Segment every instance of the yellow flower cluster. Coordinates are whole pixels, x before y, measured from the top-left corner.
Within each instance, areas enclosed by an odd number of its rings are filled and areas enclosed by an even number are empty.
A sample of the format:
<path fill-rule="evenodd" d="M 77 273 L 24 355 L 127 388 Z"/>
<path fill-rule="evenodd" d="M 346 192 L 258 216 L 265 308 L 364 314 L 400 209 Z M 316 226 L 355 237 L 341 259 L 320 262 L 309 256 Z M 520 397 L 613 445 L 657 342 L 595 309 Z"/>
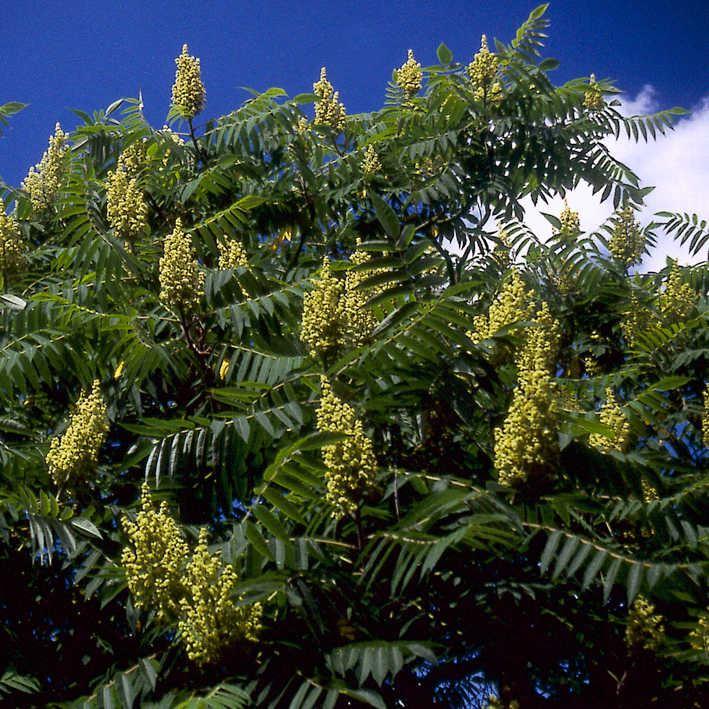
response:
<path fill-rule="evenodd" d="M 641 489 L 644 502 L 649 503 L 660 499 L 657 488 L 653 485 L 646 479 L 642 477 L 641 482 Z"/>
<path fill-rule="evenodd" d="M 120 155 L 118 161 L 118 167 L 126 172 L 129 177 L 137 177 L 145 163 L 147 158 L 147 140 L 139 140 L 132 143 L 123 150 Z"/>
<path fill-rule="evenodd" d="M 90 391 L 82 391 L 76 404 L 75 409 L 71 414 L 67 428 L 63 435 L 52 438 L 46 458 L 49 473 L 56 485 L 60 487 L 78 480 L 84 479 L 95 469 L 99 453 L 109 429 L 109 423 L 106 404 L 101 393 L 99 380 L 94 380 Z"/>
<path fill-rule="evenodd" d="M 58 122 L 55 128 L 55 134 L 49 138 L 49 145 L 40 162 L 29 170 L 28 174 L 22 184 L 23 189 L 28 193 L 33 209 L 38 212 L 50 207 L 61 187 L 64 171 L 65 156 L 68 150 L 67 142 L 68 138 L 67 134 L 63 132 Z"/>
<path fill-rule="evenodd" d="M 296 124 L 296 130 L 299 136 L 305 136 L 309 129 L 309 123 L 308 119 L 304 116 L 300 116 Z"/>
<path fill-rule="evenodd" d="M 633 347 L 638 341 L 640 336 L 647 328 L 650 323 L 650 316 L 647 310 L 635 293 L 632 293 L 630 299 L 628 309 L 624 314 L 620 324 L 625 339 L 629 347 Z"/>
<path fill-rule="evenodd" d="M 344 289 L 339 304 L 337 318 L 341 328 L 340 344 L 345 347 L 358 348 L 368 341 L 377 323 L 375 316 L 367 305 L 367 301 L 378 294 L 381 289 L 377 287 L 366 289 L 361 289 L 361 284 L 375 273 L 371 271 L 365 272 L 352 270 L 348 270 L 345 276 Z M 371 257 L 369 253 L 358 249 L 350 256 L 350 265 L 355 266 L 364 264 L 370 261 Z"/>
<path fill-rule="evenodd" d="M 482 34 L 480 50 L 475 55 L 467 70 L 473 87 L 474 98 L 479 101 L 486 101 L 491 104 L 501 103 L 503 96 L 502 86 L 499 80 L 499 58 L 489 50 L 486 35 Z"/>
<path fill-rule="evenodd" d="M 138 609 L 155 609 L 158 618 L 165 620 L 176 616 L 179 609 L 179 603 L 185 592 L 184 579 L 184 565 L 189 553 L 189 548 L 176 521 L 169 514 L 167 504 L 164 500 L 157 511 L 153 508 L 148 485 L 143 483 L 141 498 L 141 509 L 134 522 L 127 518 L 123 518 L 123 526 L 130 543 L 123 549 L 121 559 L 126 571 L 129 589 Z"/>
<path fill-rule="evenodd" d="M 314 288 L 305 295 L 302 315 L 300 339 L 306 345 L 311 356 L 325 356 L 340 347 L 358 347 L 368 340 L 376 324 L 376 319 L 365 303 L 377 293 L 378 289 L 363 290 L 359 285 L 374 273 L 349 270 L 344 279 L 337 278 L 332 272 L 328 259 L 325 258 L 319 273 L 314 280 Z M 349 259 L 353 266 L 364 264 L 371 259 L 367 252 L 356 250 Z"/>
<path fill-rule="evenodd" d="M 691 631 L 688 638 L 692 649 L 709 655 L 709 608 L 704 612 L 700 616 L 695 627 Z"/>
<path fill-rule="evenodd" d="M 583 363 L 585 371 L 590 377 L 594 377 L 598 376 L 602 373 L 602 369 L 599 361 L 590 355 L 583 358 Z"/>
<path fill-rule="evenodd" d="M 189 658 L 200 665 L 215 661 L 224 647 L 239 639 L 254 640 L 259 630 L 262 608 L 260 603 L 237 608 L 231 597 L 237 578 L 232 566 L 223 567 L 218 557 L 209 555 L 206 530 L 201 530 L 198 543 L 192 555 L 180 527 L 170 514 L 166 502 L 162 502 L 158 510 L 153 509 L 148 484 L 142 484 L 141 509 L 134 522 L 124 517 L 123 526 L 129 541 L 122 551 L 122 563 L 125 568 L 129 588 L 138 609 L 154 610 L 161 621 L 173 623 L 176 618 L 181 640 L 185 646 Z"/>
<path fill-rule="evenodd" d="M 518 360 L 519 379 L 503 426 L 495 429 L 495 462 L 500 484 L 508 486 L 520 483 L 543 475 L 554 460 L 558 452 L 557 429 L 559 410 L 557 386 L 551 371 L 556 358 L 559 342 L 559 326 L 549 313 L 547 305 L 543 303 L 535 319 L 536 325 L 530 332 Z"/>
<path fill-rule="evenodd" d="M 344 129 L 346 115 L 344 106 L 339 100 L 339 92 L 335 92 L 332 85 L 327 78 L 326 68 L 322 67 L 319 81 L 313 84 L 313 92 L 318 98 L 315 104 L 315 114 L 314 121 L 315 125 L 328 127 L 339 133 Z"/>
<path fill-rule="evenodd" d="M 590 435 L 589 440 L 590 445 L 602 452 L 607 452 L 613 450 L 624 452 L 628 449 L 630 441 L 630 425 L 612 389 L 608 386 L 605 393 L 605 402 L 600 410 L 599 421 L 610 428 L 613 435 L 609 438 L 601 434 L 594 433 Z"/>
<path fill-rule="evenodd" d="M 184 43 L 181 55 L 174 60 L 177 66 L 175 81 L 172 88 L 172 102 L 179 110 L 184 118 L 191 120 L 204 109 L 206 95 L 206 90 L 201 78 L 200 59 L 190 55 L 188 45 Z"/>
<path fill-rule="evenodd" d="M 321 389 L 322 393 L 320 405 L 316 413 L 318 429 L 325 432 L 347 434 L 348 438 L 323 448 L 323 458 L 326 468 L 326 499 L 334 508 L 334 516 L 338 518 L 346 514 L 354 513 L 358 505 L 358 494 L 370 487 L 374 482 L 376 474 L 376 461 L 371 440 L 365 434 L 362 422 L 357 416 L 353 407 L 337 398 L 326 376 L 321 376 Z"/>
<path fill-rule="evenodd" d="M 415 167 L 414 172 L 415 175 L 424 179 L 427 179 L 435 175 L 441 171 L 443 164 L 440 159 L 435 159 L 429 156 L 427 156 L 420 159 L 417 159 L 414 164 Z"/>
<path fill-rule="evenodd" d="M 329 260 L 325 257 L 322 267 L 314 280 L 314 288 L 305 294 L 304 299 L 300 338 L 307 348 L 311 356 L 325 355 L 335 349 L 339 344 L 340 337 L 339 314 L 339 302 L 344 289 L 344 283 L 333 274 L 331 270 Z"/>
<path fill-rule="evenodd" d="M 362 165 L 362 171 L 365 178 L 370 178 L 379 173 L 382 169 L 382 165 L 376 150 L 374 146 L 370 144 L 366 147 L 364 158 Z"/>
<path fill-rule="evenodd" d="M 690 286 L 682 281 L 682 270 L 675 261 L 672 266 L 666 282 L 665 289 L 658 299 L 658 308 L 664 321 L 668 324 L 686 319 L 695 306 L 696 294 Z"/>
<path fill-rule="evenodd" d="M 482 314 L 474 317 L 473 330 L 467 334 L 472 341 L 477 343 L 493 336 L 501 329 L 521 320 L 529 319 L 534 313 L 533 294 L 526 287 L 518 271 L 515 269 L 500 291 L 497 297 L 490 306 L 488 314 Z"/>
<path fill-rule="evenodd" d="M 238 240 L 234 239 L 228 239 L 226 238 L 218 244 L 219 253 L 219 259 L 218 263 L 219 269 L 224 270 L 234 269 L 248 266 L 248 258 L 245 250 Z"/>
<path fill-rule="evenodd" d="M 129 245 L 139 237 L 147 228 L 148 208 L 142 192 L 138 186 L 136 178 L 130 178 L 127 172 L 120 167 L 114 171 L 110 172 L 107 179 L 107 214 L 109 223 L 113 229 L 116 237 L 121 238 Z"/>
<path fill-rule="evenodd" d="M 662 642 L 664 634 L 663 617 L 655 612 L 655 606 L 642 596 L 637 596 L 629 611 L 625 635 L 626 645 L 629 649 L 642 649 L 650 651 L 656 651 Z"/>
<path fill-rule="evenodd" d="M 162 129 L 158 133 L 168 138 L 177 145 L 182 146 L 186 143 L 181 137 L 168 126 L 164 125 Z M 167 148 L 164 152 L 162 159 L 162 166 L 167 167 L 170 161 L 171 149 Z"/>
<path fill-rule="evenodd" d="M 588 86 L 584 94 L 584 98 L 583 103 L 584 107 L 591 111 L 598 111 L 604 108 L 604 104 L 603 93 L 599 85 L 596 80 L 595 75 L 591 74 Z"/>
<path fill-rule="evenodd" d="M 580 231 L 580 218 L 578 212 L 570 209 L 567 202 L 564 200 L 564 207 L 559 216 L 561 224 L 559 235 L 565 239 L 569 239 L 577 236 Z"/>
<path fill-rule="evenodd" d="M 217 556 L 210 555 L 207 544 L 207 532 L 202 528 L 196 550 L 187 564 L 184 580 L 185 595 L 179 601 L 180 612 L 178 628 L 189 659 L 202 666 L 218 660 L 223 650 L 237 640 L 256 641 L 261 625 L 262 607 L 259 603 L 247 606 L 237 606 L 232 599 L 232 592 L 238 578 L 232 566 L 223 566 Z"/>
<path fill-rule="evenodd" d="M 415 58 L 413 50 L 409 48 L 406 62 L 394 72 L 395 83 L 405 92 L 407 98 L 410 99 L 421 90 L 423 79 L 423 73 L 421 65 Z"/>
<path fill-rule="evenodd" d="M 159 263 L 160 300 L 168 306 L 188 311 L 198 307 L 203 292 L 204 282 L 204 275 L 200 270 L 191 243 L 189 236 L 184 233 L 179 217 L 172 233 L 166 237 L 164 245 L 164 254 Z"/>
<path fill-rule="evenodd" d="M 16 272 L 22 268 L 25 262 L 26 243 L 21 234 L 18 222 L 11 216 L 6 214 L 4 202 L 0 198 L 0 276 L 7 276 L 9 273 Z M 1 282 L 0 287 L 5 286 Z"/>
<path fill-rule="evenodd" d="M 613 231 L 609 245 L 609 249 L 614 258 L 628 268 L 640 261 L 644 250 L 645 240 L 638 223 L 635 219 L 632 207 L 626 205 L 615 218 Z"/>

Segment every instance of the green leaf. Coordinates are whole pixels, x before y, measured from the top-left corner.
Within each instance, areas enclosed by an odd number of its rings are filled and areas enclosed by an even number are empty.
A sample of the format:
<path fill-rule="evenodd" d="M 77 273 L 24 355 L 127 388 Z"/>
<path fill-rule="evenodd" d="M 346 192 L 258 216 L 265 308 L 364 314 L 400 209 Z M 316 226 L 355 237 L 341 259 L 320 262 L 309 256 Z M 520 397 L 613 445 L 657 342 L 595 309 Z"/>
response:
<path fill-rule="evenodd" d="M 288 541 L 289 537 L 288 532 L 282 524 L 268 508 L 263 505 L 259 504 L 253 506 L 252 510 L 257 519 L 276 537 L 284 541 Z"/>
<path fill-rule="evenodd" d="M 98 539 L 102 539 L 102 536 L 99 530 L 90 520 L 83 518 L 75 518 L 71 520 L 71 525 L 75 528 L 87 535 Z"/>
<path fill-rule="evenodd" d="M 608 554 L 605 550 L 601 549 L 596 551 L 593 559 L 587 568 L 584 574 L 582 584 L 582 589 L 586 590 L 594 580 L 607 558 Z"/>
<path fill-rule="evenodd" d="M 551 58 L 545 58 L 539 65 L 539 69 L 546 72 L 551 71 L 557 69 L 560 63 L 558 60 Z"/>
<path fill-rule="evenodd" d="M 621 559 L 615 558 L 608 568 L 605 577 L 603 587 L 603 591 L 604 603 L 608 601 L 612 588 L 616 581 L 617 576 L 621 566 Z"/>
<path fill-rule="evenodd" d="M 541 572 L 545 574 L 562 538 L 563 534 L 561 531 L 557 530 L 550 534 L 541 557 L 540 564 Z"/>
<path fill-rule="evenodd" d="M 388 236 L 395 240 L 399 238 L 400 230 L 400 226 L 398 218 L 391 206 L 384 201 L 380 196 L 375 193 L 371 193 L 370 198 L 374 206 L 377 218 L 384 229 Z"/>
<path fill-rule="evenodd" d="M 446 43 L 441 43 L 437 49 L 437 55 L 439 62 L 443 65 L 449 65 L 453 60 L 453 54 L 449 48 L 444 44 Z"/>
<path fill-rule="evenodd" d="M 631 604 L 638 593 L 642 580 L 642 573 L 643 569 L 642 564 L 637 563 L 632 565 L 628 574 L 627 589 L 627 601 L 629 605 Z"/>

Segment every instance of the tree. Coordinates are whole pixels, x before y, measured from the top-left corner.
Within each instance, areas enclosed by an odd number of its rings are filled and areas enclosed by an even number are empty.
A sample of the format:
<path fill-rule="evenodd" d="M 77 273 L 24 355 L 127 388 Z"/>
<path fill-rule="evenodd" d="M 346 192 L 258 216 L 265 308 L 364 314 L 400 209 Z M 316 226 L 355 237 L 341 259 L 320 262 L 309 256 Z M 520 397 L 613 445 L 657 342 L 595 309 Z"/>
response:
<path fill-rule="evenodd" d="M 58 127 L 42 160 L 18 189 L 7 186 L 0 235 L 3 283 L 0 370 L 0 554 L 2 559 L 0 693 L 10 705 L 60 703 L 81 706 L 537 706 L 700 706 L 707 659 L 706 559 L 707 423 L 707 263 L 640 274 L 633 267 L 659 238 L 678 238 L 696 255 L 706 250 L 709 232 L 698 216 L 661 212 L 642 227 L 636 213 L 648 191 L 602 142 L 611 135 L 646 140 L 671 128 L 678 108 L 648 116 L 622 117 L 611 82 L 577 79 L 556 88 L 547 76 L 558 62 L 541 56 L 546 6 L 538 7 L 508 43 L 483 44 L 469 64 L 456 62 L 445 44 L 438 48 L 439 65 L 422 68 L 412 53 L 393 74 L 383 109 L 350 117 L 324 69 L 311 93 L 289 98 L 279 88 L 256 94 L 237 110 L 203 125 L 195 122 L 206 104 L 198 60 L 182 49 L 168 121 L 173 128 L 153 129 L 143 117 L 141 101 L 127 98 L 89 116 L 68 136 Z M 548 216 L 555 235 L 545 242 L 524 227 L 522 200 L 544 201 L 583 182 L 613 202 L 618 211 L 597 233 L 582 233 L 575 211 Z M 1 120 L 22 106 L 9 103 L 0 110 Z"/>

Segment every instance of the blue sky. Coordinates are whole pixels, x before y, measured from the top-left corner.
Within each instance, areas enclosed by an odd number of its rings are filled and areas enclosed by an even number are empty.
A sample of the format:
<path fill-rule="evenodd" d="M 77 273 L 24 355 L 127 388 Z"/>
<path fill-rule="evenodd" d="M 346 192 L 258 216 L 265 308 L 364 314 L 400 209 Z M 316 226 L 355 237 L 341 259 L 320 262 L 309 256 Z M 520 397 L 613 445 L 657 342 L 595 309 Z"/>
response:
<path fill-rule="evenodd" d="M 379 108 L 392 68 L 402 63 L 410 46 L 423 63 L 434 63 L 436 46 L 443 40 L 460 60 L 468 61 L 478 46 L 481 32 L 508 40 L 536 3 L 516 0 L 424 2 L 387 1 L 331 2 L 184 0 L 91 0 L 12 0 L 4 6 L 0 26 L 0 65 L 3 76 L 0 104 L 13 99 L 32 104 L 12 121 L 12 126 L 0 140 L 0 176 L 10 183 L 19 183 L 30 165 L 38 161 L 57 119 L 68 129 L 77 123 L 69 108 L 91 111 L 123 96 L 134 96 L 142 89 L 148 118 L 158 127 L 165 121 L 174 73 L 174 59 L 185 40 L 200 59 L 209 99 L 205 116 L 216 116 L 233 108 L 246 98 L 241 85 L 261 89 L 279 85 L 292 94 L 310 90 L 323 64 L 350 112 Z M 558 0 L 550 6 L 551 29 L 547 53 L 563 62 L 552 78 L 557 82 L 592 72 L 613 79 L 633 97 L 647 84 L 653 84 L 658 105 L 695 107 L 709 91 L 708 53 L 709 3 L 697 0 L 670 2 L 626 0 Z"/>

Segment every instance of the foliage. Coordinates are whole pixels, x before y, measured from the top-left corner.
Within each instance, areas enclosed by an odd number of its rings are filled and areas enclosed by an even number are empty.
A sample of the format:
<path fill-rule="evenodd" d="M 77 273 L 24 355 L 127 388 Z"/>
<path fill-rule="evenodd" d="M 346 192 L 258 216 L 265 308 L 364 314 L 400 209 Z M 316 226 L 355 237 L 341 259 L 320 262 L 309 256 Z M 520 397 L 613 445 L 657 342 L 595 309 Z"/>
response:
<path fill-rule="evenodd" d="M 461 63 L 441 44 L 436 66 L 420 67 L 412 55 L 394 74 L 383 109 L 349 116 L 324 70 L 314 92 L 288 98 L 280 88 L 256 94 L 231 113 L 195 126 L 205 95 L 197 59 L 182 51 L 169 128 L 152 129 L 138 100 L 124 99 L 81 119 L 51 163 L 51 186 L 40 205 L 24 188 L 1 187 L 26 249 L 22 266 L 6 271 L 0 310 L 0 559 L 4 578 L 0 599 L 0 697 L 13 705 L 229 707 L 442 706 L 502 706 L 698 706 L 706 686 L 706 475 L 707 264 L 628 274 L 638 249 L 672 237 L 704 254 L 709 233 L 699 216 L 659 212 L 652 223 L 632 226 L 633 244 L 619 244 L 618 223 L 631 219 L 650 190 L 610 152 L 603 139 L 623 134 L 643 141 L 669 130 L 678 111 L 622 117 L 610 81 L 577 79 L 555 87 L 548 76 L 558 62 L 542 57 L 546 6 L 538 7 L 508 43 L 495 41 Z M 554 234 L 546 242 L 523 226 L 523 199 L 543 202 L 583 182 L 619 212 L 595 233 L 581 233 L 572 212 L 549 218 Z M 52 476 L 52 441 L 72 441 L 82 468 Z M 643 636 L 642 617 L 652 619 L 651 642 L 625 640 Z M 22 105 L 3 105 L 0 126 Z M 131 192 L 110 193 L 118 174 Z"/>

